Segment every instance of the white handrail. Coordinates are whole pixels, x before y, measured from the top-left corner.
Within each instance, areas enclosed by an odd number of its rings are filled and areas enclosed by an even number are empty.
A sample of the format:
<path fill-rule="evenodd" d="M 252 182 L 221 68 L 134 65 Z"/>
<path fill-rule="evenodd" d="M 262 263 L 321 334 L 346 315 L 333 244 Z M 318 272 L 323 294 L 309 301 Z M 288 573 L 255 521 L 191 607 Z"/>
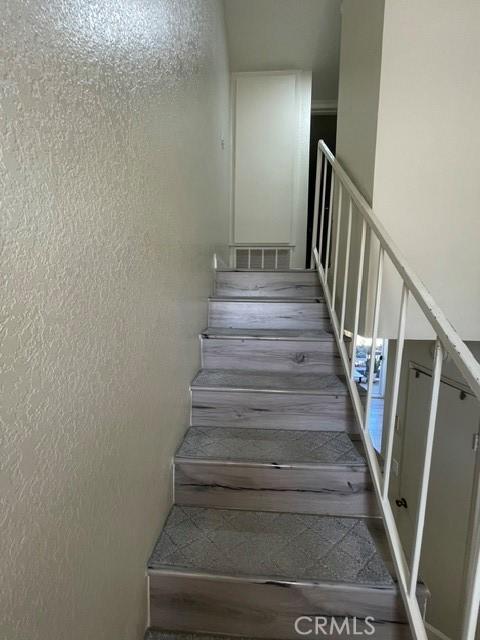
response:
<path fill-rule="evenodd" d="M 480 400 L 480 365 L 444 314 L 420 279 L 408 265 L 402 253 L 351 179 L 333 155 L 323 140 L 319 140 L 318 146 L 332 167 L 334 173 L 341 181 L 369 226 L 372 230 L 404 281 L 430 323 L 468 383 L 476 397 Z"/>
<path fill-rule="evenodd" d="M 323 287 L 335 337 L 338 345 L 361 437 L 364 445 L 376 495 L 385 524 L 387 535 L 410 625 L 415 640 L 428 640 L 425 622 L 416 597 L 417 582 L 426 512 L 438 397 L 444 353 L 449 355 L 475 396 L 480 402 L 480 365 L 436 303 L 420 279 L 408 265 L 402 253 L 348 175 L 322 140 L 318 144 L 312 248 L 312 264 L 316 266 Z M 423 461 L 420 492 L 411 563 L 407 562 L 388 494 L 391 470 L 395 418 L 398 401 L 403 349 L 406 329 L 407 304 L 410 296 L 415 299 L 436 336 L 435 358 L 427 433 L 427 444 Z M 390 412 L 386 427 L 386 456 L 383 475 L 368 430 L 368 416 L 370 409 L 373 374 L 373 359 L 370 366 L 366 413 L 353 377 L 358 333 L 366 248 L 367 228 L 380 244 L 373 315 L 372 340 L 372 357 L 374 352 L 379 321 L 384 257 L 388 256 L 402 281 L 402 290 Z M 471 523 L 468 575 L 464 587 L 464 599 L 465 605 L 461 640 L 474 640 L 480 601 L 480 465 L 477 465 L 474 490 L 476 498 Z M 351 344 L 352 357 L 350 361 L 344 337 L 347 298 L 346 291 L 349 279 L 353 202 L 362 219 L 358 263 L 356 267 L 353 325 L 353 334 Z M 342 199 L 348 206 L 348 220 L 340 322 L 335 309 L 341 209 Z M 334 189 L 338 186 L 340 195 L 338 204 L 334 264 L 333 293 L 329 283 L 330 242 L 334 220 Z M 325 195 L 327 186 L 328 163 L 331 167 L 329 210 L 325 212 Z M 322 262 L 324 226 L 327 231 L 326 256 Z M 321 196 L 321 213 L 319 222 L 320 192 Z"/>

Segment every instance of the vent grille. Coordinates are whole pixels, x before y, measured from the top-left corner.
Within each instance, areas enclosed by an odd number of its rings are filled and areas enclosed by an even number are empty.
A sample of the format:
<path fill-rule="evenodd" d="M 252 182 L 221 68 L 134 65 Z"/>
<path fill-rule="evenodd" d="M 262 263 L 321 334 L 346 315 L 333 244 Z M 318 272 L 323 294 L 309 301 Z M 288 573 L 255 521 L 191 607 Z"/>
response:
<path fill-rule="evenodd" d="M 283 247 L 246 247 L 235 249 L 235 268 L 247 270 L 284 270 L 290 268 L 290 257 L 291 249 Z"/>

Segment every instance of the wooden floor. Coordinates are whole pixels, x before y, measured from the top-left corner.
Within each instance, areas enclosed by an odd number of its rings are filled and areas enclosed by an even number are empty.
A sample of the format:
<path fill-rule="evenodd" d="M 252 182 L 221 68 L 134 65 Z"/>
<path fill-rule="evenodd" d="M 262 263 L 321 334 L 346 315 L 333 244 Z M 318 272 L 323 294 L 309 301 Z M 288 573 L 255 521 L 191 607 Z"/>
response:
<path fill-rule="evenodd" d="M 174 459 L 175 502 L 148 564 L 150 584 L 150 627 L 146 640 L 212 640 L 217 637 L 253 639 L 292 640 L 299 637 L 294 622 L 300 616 L 318 615 L 329 621 L 356 620 L 357 631 L 369 631 L 365 618 L 374 617 L 376 640 L 408 640 L 411 636 L 392 565 L 365 457 L 356 435 L 353 408 L 316 274 L 310 271 L 244 272 L 223 270 L 216 273 L 215 296 L 209 300 L 209 327 L 200 334 L 202 368 L 191 383 L 192 404 L 190 425 Z M 419 583 L 417 596 L 424 607 L 427 590 Z M 329 637 L 339 640 L 346 635 L 334 630 Z"/>

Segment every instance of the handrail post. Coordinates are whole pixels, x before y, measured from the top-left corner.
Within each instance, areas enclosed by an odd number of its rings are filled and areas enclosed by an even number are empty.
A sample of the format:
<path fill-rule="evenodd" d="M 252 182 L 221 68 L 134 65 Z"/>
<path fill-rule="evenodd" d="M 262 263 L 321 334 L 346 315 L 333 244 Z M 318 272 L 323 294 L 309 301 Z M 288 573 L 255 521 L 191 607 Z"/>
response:
<path fill-rule="evenodd" d="M 333 166 L 332 167 L 330 185 L 330 193 L 329 206 L 327 226 L 327 236 L 326 249 L 324 270 L 325 272 L 325 283 L 328 288 L 328 281 L 329 259 L 331 239 L 331 235 L 333 223 L 333 202 L 335 187 L 335 172 Z"/>
<path fill-rule="evenodd" d="M 390 404 L 390 410 L 386 436 L 384 474 L 382 495 L 384 500 L 388 500 L 388 495 L 391 467 L 393 452 L 394 432 L 401 374 L 403 353 L 404 345 L 409 292 L 404 283 L 402 291 L 397 338 L 397 345 L 395 357 L 392 392 Z"/>
<path fill-rule="evenodd" d="M 410 597 L 414 597 L 416 593 L 416 588 L 418 577 L 426 515 L 426 509 L 432 457 L 435 428 L 443 361 L 443 349 L 438 337 L 435 344 L 435 351 L 432 378 L 432 388 L 427 429 L 425 454 L 421 478 L 419 502 L 416 520 L 413 548 L 411 559 L 411 566 L 409 590 Z"/>
<path fill-rule="evenodd" d="M 352 198 L 349 199 L 348 216 L 347 231 L 346 250 L 344 268 L 344 278 L 342 296 L 341 316 L 340 325 L 340 334 L 342 341 L 343 339 L 345 323 L 346 303 L 348 284 L 348 278 L 350 255 L 351 234 L 352 220 Z"/>
<path fill-rule="evenodd" d="M 377 277 L 373 319 L 372 334 L 372 340 L 370 356 L 370 363 L 367 387 L 367 398 L 365 414 L 365 429 L 368 430 L 369 420 L 371 410 L 372 390 L 373 385 L 376 343 L 378 330 L 380 306 L 381 302 L 381 295 L 383 278 L 384 250 L 380 245 L 377 270 Z"/>
<path fill-rule="evenodd" d="M 356 296 L 355 308 L 354 323 L 352 341 L 352 351 L 350 376 L 353 380 L 355 365 L 355 357 L 358 334 L 358 329 L 359 321 L 362 286 L 364 264 L 366 237 L 366 222 L 364 218 L 362 218 L 362 228 L 360 244 L 360 251 L 358 268 Z"/>
<path fill-rule="evenodd" d="M 321 265 L 322 254 L 322 250 L 324 230 L 325 205 L 326 197 L 326 191 L 328 168 L 328 162 L 327 157 L 322 151 L 323 160 L 322 164 L 323 172 L 323 180 L 322 193 L 321 204 L 320 227 L 319 237 L 318 252 L 318 261 Z M 319 143 L 319 147 L 321 147 L 321 140 Z M 333 167 L 332 169 L 332 176 L 333 174 Z"/>
<path fill-rule="evenodd" d="M 336 232 L 335 244 L 334 267 L 334 271 L 332 291 L 332 305 L 334 311 L 335 309 L 335 303 L 337 280 L 339 245 L 340 233 L 341 229 L 342 211 L 342 207 L 343 187 L 341 182 L 339 180 L 339 186 L 338 207 L 337 211 Z"/>

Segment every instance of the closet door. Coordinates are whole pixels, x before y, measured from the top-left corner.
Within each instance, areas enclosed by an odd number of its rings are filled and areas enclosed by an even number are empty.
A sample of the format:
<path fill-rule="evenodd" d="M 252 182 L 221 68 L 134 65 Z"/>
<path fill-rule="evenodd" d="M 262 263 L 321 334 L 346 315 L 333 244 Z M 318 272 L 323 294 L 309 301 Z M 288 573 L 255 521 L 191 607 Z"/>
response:
<path fill-rule="evenodd" d="M 233 74 L 234 125 L 233 200 L 233 244 L 248 245 L 290 245 L 294 250 L 295 262 L 303 266 L 300 254 L 305 255 L 307 211 L 308 171 L 308 157 L 311 75 L 299 72 L 263 72 L 257 73 Z"/>

